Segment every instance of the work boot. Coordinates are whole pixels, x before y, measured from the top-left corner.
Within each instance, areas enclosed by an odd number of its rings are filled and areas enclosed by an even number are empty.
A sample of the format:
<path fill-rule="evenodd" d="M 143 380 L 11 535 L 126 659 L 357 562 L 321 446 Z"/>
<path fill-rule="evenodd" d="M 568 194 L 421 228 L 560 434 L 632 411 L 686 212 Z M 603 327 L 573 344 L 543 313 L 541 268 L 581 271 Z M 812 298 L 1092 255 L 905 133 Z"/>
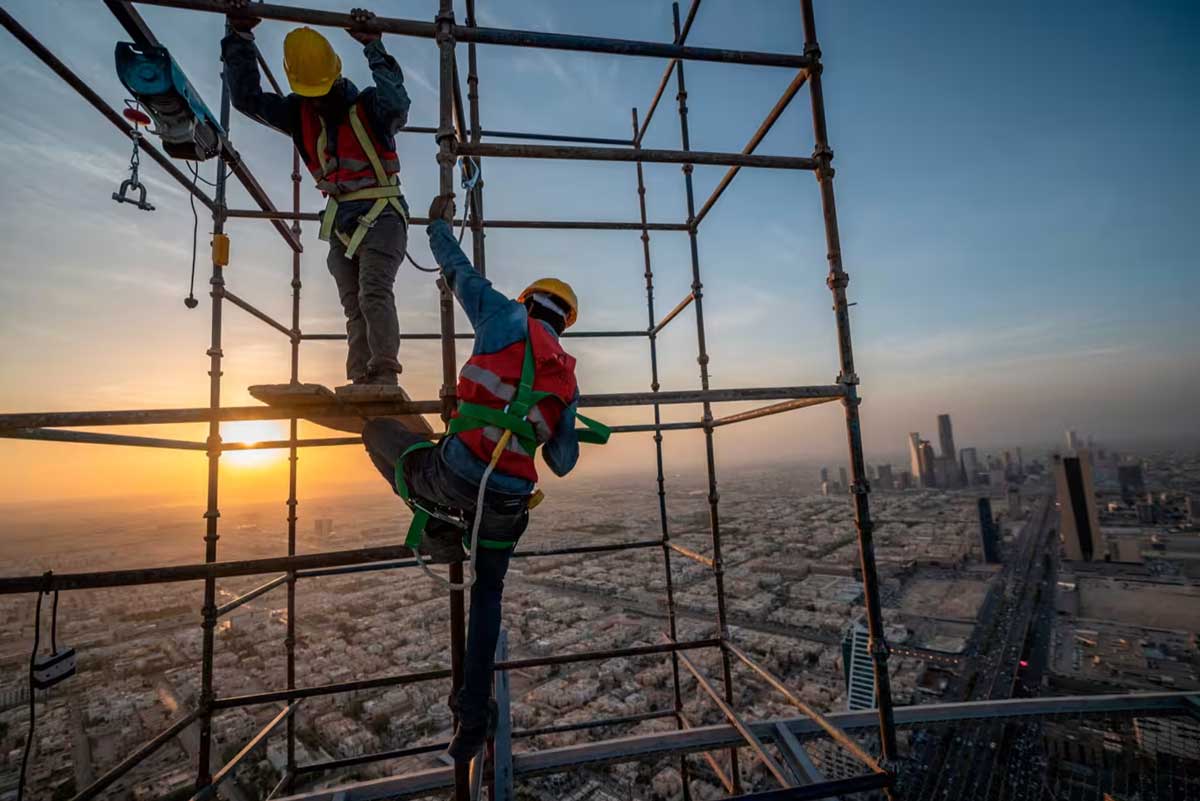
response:
<path fill-rule="evenodd" d="M 369 373 L 365 381 L 366 384 L 377 386 L 397 386 L 399 371 L 385 368 Z"/>
<path fill-rule="evenodd" d="M 466 726 L 460 721 L 456 728 L 447 750 L 447 754 L 457 762 L 468 762 L 481 753 L 488 739 L 494 737 L 498 718 L 498 710 L 494 700 L 489 699 L 487 715 L 485 722 L 472 726 Z"/>

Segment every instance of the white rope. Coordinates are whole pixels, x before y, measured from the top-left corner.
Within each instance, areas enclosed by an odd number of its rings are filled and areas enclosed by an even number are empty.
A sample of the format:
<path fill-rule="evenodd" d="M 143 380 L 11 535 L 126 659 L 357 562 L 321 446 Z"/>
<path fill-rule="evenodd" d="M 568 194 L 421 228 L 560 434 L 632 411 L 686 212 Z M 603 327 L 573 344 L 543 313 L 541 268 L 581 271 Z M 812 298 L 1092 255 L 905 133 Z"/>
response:
<path fill-rule="evenodd" d="M 493 458 L 488 464 L 480 481 L 472 527 L 468 566 L 469 570 L 469 579 L 463 583 L 457 584 L 433 572 L 415 548 L 414 555 L 418 564 L 427 575 L 443 583 L 452 591 L 469 590 L 476 582 L 476 564 L 478 549 L 479 533 L 483 516 L 483 510 L 487 484 L 499 460 L 498 455 L 502 453 L 511 438 L 511 432 L 506 430 L 494 450 Z"/>

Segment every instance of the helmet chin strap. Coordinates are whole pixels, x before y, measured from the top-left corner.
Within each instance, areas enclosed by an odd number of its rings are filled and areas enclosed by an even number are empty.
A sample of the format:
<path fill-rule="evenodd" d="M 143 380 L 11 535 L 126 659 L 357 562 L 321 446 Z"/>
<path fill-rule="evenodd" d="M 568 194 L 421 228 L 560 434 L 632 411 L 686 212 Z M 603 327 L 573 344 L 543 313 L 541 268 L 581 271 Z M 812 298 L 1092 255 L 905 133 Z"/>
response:
<path fill-rule="evenodd" d="M 560 305 L 554 297 L 546 293 L 536 292 L 529 297 L 536 303 L 554 312 L 565 320 L 569 312 Z"/>

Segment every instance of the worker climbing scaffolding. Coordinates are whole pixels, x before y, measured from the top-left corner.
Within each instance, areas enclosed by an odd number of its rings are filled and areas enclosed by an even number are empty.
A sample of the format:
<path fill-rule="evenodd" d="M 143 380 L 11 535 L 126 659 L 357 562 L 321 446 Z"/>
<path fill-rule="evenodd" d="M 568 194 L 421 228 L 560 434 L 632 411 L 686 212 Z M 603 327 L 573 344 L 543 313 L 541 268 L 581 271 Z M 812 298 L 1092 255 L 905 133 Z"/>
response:
<path fill-rule="evenodd" d="M 563 477 L 577 463 L 580 441 L 602 444 L 608 440 L 608 428 L 577 413 L 578 397 L 574 359 L 561 348 L 558 337 L 578 318 L 578 301 L 571 287 L 556 279 L 543 279 L 530 285 L 516 300 L 506 297 L 475 271 L 453 234 L 454 203 L 451 197 L 440 196 L 430 205 L 428 234 L 431 249 L 447 283 L 476 331 L 473 354 L 460 371 L 458 387 L 459 406 L 445 437 L 437 444 L 389 417 L 368 421 L 363 432 L 364 444 L 374 464 L 394 491 L 413 507 L 414 517 L 407 544 L 437 561 L 462 561 L 464 544 L 469 550 L 470 582 L 455 589 L 471 589 L 464 683 L 452 702 L 459 722 L 448 751 L 455 760 L 468 760 L 478 753 L 495 722 L 495 712 L 489 701 L 494 653 L 500 628 L 503 582 L 512 552 L 528 523 L 530 508 L 540 500 L 534 456 L 539 445 L 550 470 Z M 574 427 L 577 419 L 587 427 L 579 433 Z"/>
<path fill-rule="evenodd" d="M 400 330 L 392 286 L 407 248 L 408 207 L 401 191 L 394 134 L 407 122 L 410 103 L 399 63 L 385 51 L 380 34 L 350 28 L 349 34 L 362 45 L 376 85 L 361 91 L 341 73 L 341 60 L 325 37 L 308 26 L 291 30 L 284 42 L 284 67 L 293 92 L 285 97 L 262 90 L 253 31 L 260 19 L 233 14 L 227 18 L 232 32 L 221 41 L 222 53 L 234 107 L 256 121 L 291 136 L 305 164 L 328 200 L 319 235 L 330 244 L 327 266 L 334 279 L 345 315 L 348 344 L 346 375 L 352 383 L 338 390 L 345 395 L 369 386 L 398 386 Z M 366 20 L 370 13 L 357 9 L 355 19 Z"/>

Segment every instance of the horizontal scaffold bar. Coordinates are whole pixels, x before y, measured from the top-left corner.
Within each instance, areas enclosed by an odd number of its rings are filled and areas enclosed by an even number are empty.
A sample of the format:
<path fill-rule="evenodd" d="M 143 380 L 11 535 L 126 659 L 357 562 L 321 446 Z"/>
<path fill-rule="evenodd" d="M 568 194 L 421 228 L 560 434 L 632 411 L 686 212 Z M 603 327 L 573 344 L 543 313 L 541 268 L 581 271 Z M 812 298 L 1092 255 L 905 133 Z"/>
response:
<path fill-rule="evenodd" d="M 911 726 L 948 721 L 1029 715 L 1101 715 L 1109 713 L 1128 715 L 1187 715 L 1197 694 L 1182 692 L 1019 699 L 905 706 L 895 708 L 897 725 Z M 675 731 L 650 732 L 612 739 L 515 754 L 513 764 L 515 776 L 528 776 L 567 771 L 585 766 L 652 759 L 662 755 L 711 751 L 742 743 L 742 737 L 731 724 L 716 724 Z M 453 784 L 453 770 L 447 767 L 331 787 L 291 796 L 279 801 L 357 801 L 368 798 L 396 798 L 426 795 Z M 824 734 L 816 722 L 806 716 L 749 723 L 751 730 L 763 740 L 774 740 L 777 725 L 782 724 L 795 736 L 804 739 Z M 829 713 L 827 720 L 842 730 L 872 729 L 879 724 L 876 709 Z M 890 780 L 889 774 L 871 774 L 874 781 Z"/>
<path fill-rule="evenodd" d="M 0 577 L 0 595 L 26 592 L 92 589 L 256 575 L 295 570 L 298 578 L 305 578 L 417 566 L 406 546 L 381 546 L 368 548 L 246 560 L 83 573 L 70 573 L 17 577 Z M 660 539 L 536 549 L 524 549 L 514 553 L 514 558 L 529 558 L 623 551 L 662 546 Z M 285 578 L 284 574 L 219 608 L 218 612 L 223 613 L 273 588 Z"/>
<path fill-rule="evenodd" d="M 646 330 L 626 330 L 624 331 L 566 331 L 562 336 L 569 338 L 632 338 L 649 336 Z M 343 333 L 317 333 L 315 334 L 302 334 L 300 340 L 325 341 L 346 341 L 347 335 Z M 421 341 L 440 341 L 443 334 L 430 332 L 400 334 L 400 340 Z M 475 334 L 470 332 L 454 334 L 454 340 L 471 340 L 475 339 Z"/>
<path fill-rule="evenodd" d="M 294 417 L 345 417 L 349 411 L 368 416 L 406 414 L 432 414 L 441 412 L 441 400 L 403 402 L 362 402 L 340 401 L 329 405 L 259 406 L 133 410 L 21 413 L 0 415 L 0 436 L 14 429 L 129 425 L 208 422 L 215 417 L 218 421 L 287 419 Z M 582 396 L 579 405 L 585 408 L 604 408 L 664 404 L 716 403 L 760 400 L 831 399 L 844 397 L 842 385 L 816 385 L 812 386 L 766 387 L 599 394 Z"/>
<path fill-rule="evenodd" d="M 398 674 L 369 679 L 303 688 L 286 689 L 214 699 L 214 708 L 223 709 L 296 700 L 305 698 L 368 690 L 450 678 L 450 669 L 435 669 L 418 673 Z M 601 661 L 618 657 L 642 656 L 719 647 L 720 641 L 714 638 L 663 644 L 561 654 L 495 662 L 495 669 L 504 671 L 528 669 L 589 661 Z"/>
<path fill-rule="evenodd" d="M 800 68 L 812 65 L 812 60 L 805 55 L 683 46 L 667 43 L 554 33 L 454 25 L 451 34 L 459 42 L 612 54 L 617 55 L 718 62 L 750 65 Z M 360 24 L 350 14 L 266 3 L 253 3 L 239 11 L 246 16 L 320 26 L 344 28 L 433 39 L 437 36 L 436 23 L 379 16 Z M 226 14 L 234 8 L 225 0 L 134 0 L 143 4 Z"/>
<path fill-rule="evenodd" d="M 640 222 L 610 221 L 538 220 L 508 220 L 486 219 L 482 222 L 483 228 L 509 229 L 623 231 L 638 230 L 687 232 L 690 228 L 687 223 L 661 223 L 649 222 L 644 225 Z M 292 220 L 319 221 L 324 214 L 320 212 L 262 211 L 250 209 L 231 209 L 226 213 L 229 218 Z M 410 219 L 410 225 L 428 225 L 428 218 L 414 217 Z M 463 220 L 455 220 L 454 227 L 463 225 Z"/>
<path fill-rule="evenodd" d="M 605 161 L 711 165 L 800 170 L 815 170 L 817 161 L 808 157 L 764 155 L 688 150 L 646 149 L 623 149 L 619 148 L 482 143 L 463 142 L 456 145 L 456 152 L 460 155 L 484 157 Z"/>

